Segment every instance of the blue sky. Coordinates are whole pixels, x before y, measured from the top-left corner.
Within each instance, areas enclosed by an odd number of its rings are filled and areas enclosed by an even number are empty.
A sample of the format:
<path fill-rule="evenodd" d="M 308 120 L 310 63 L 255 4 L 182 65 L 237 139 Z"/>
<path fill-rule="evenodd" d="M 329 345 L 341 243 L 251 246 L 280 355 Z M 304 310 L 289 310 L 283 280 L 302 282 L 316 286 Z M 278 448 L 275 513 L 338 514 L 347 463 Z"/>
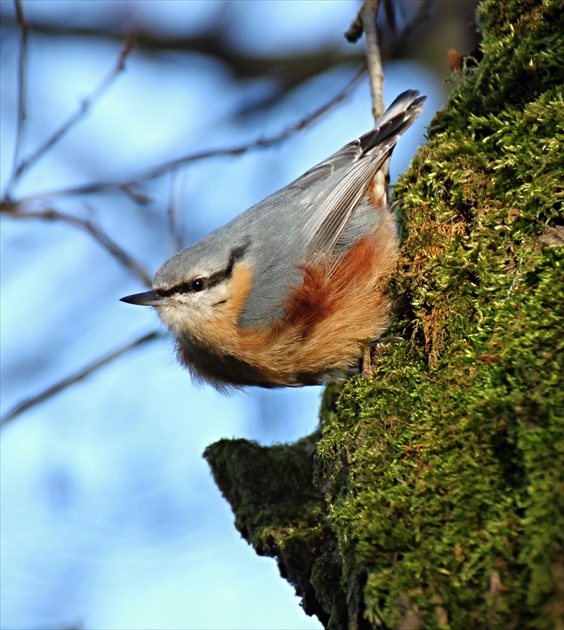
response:
<path fill-rule="evenodd" d="M 236 532 L 229 507 L 222 499 L 201 456 L 205 446 L 223 437 L 245 437 L 266 444 L 294 440 L 315 430 L 321 388 L 274 391 L 249 390 L 225 397 L 209 387 L 195 387 L 175 363 L 170 340 L 164 339 L 129 354 L 15 420 L 3 430 L 1 448 L 1 627 L 6 630 L 60 629 L 76 623 L 86 630 L 151 629 L 319 629 L 320 623 L 304 615 L 291 587 L 279 577 L 274 559 L 258 557 Z M 232 111 L 270 89 L 270 79 L 236 81 L 222 65 L 201 56 L 168 53 L 154 58 L 134 50 L 120 76 L 83 121 L 24 176 L 14 193 L 17 199 L 92 181 L 127 179 L 164 160 L 210 148 L 227 147 L 273 135 L 300 120 L 334 95 L 355 74 L 354 66 L 330 70 L 280 100 L 269 112 L 234 123 Z M 1 278 L 2 412 L 110 350 L 160 326 L 153 312 L 118 302 L 119 297 L 145 289 L 140 282 L 83 233 L 63 224 L 6 219 L 2 221 Z M 368 86 L 364 82 L 348 99 L 304 131 L 272 149 L 196 163 L 142 187 L 153 200 L 145 207 L 118 193 L 40 200 L 25 207 L 29 210 L 55 209 L 93 218 L 151 274 L 174 252 L 165 216 L 171 198 L 178 210 L 185 244 L 189 244 L 285 184 L 372 126 Z M 120 48 L 117 43 L 32 38 L 28 54 L 29 125 L 23 152 L 26 156 L 67 118 L 113 66 Z M 356 2 L 255 2 L 233 2 L 231 38 L 249 53 L 273 55 L 326 44 L 348 47 L 342 36 L 358 8 Z M 54 21 L 96 22 L 115 10 L 165 33 L 194 32 L 215 18 L 219 2 L 106 2 L 23 2 L 24 11 Z M 403 89 L 414 88 L 429 95 L 424 116 L 404 137 L 393 156 L 392 177 L 405 169 L 432 115 L 444 102 L 446 90 L 440 77 L 419 63 L 395 62 L 385 66 L 385 94 L 388 104 Z M 15 134 L 17 41 L 2 43 L 0 181 L 3 191 L 11 170 Z"/>

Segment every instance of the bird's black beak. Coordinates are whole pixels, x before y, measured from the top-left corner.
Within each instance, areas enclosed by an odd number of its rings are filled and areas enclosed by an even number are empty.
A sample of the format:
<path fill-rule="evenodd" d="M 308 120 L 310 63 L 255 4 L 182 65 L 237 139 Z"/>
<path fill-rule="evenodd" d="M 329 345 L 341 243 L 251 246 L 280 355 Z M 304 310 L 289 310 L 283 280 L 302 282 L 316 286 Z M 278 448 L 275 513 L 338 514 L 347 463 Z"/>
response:
<path fill-rule="evenodd" d="M 120 301 L 127 303 L 136 305 L 151 306 L 157 306 L 162 305 L 166 298 L 157 294 L 154 290 L 153 290 L 142 293 L 135 294 L 120 298 Z"/>

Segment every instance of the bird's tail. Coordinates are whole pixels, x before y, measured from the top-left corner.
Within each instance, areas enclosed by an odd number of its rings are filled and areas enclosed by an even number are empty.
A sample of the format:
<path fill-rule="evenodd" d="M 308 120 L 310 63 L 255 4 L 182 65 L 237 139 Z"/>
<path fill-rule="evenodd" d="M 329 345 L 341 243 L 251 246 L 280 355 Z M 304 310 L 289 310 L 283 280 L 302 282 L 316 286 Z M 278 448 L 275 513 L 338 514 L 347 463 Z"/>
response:
<path fill-rule="evenodd" d="M 375 148 L 381 149 L 385 146 L 389 147 L 390 153 L 393 148 L 401 136 L 413 123 L 423 110 L 423 106 L 426 96 L 419 96 L 418 90 L 407 90 L 400 94 L 393 102 L 383 115 L 377 121 L 374 129 L 360 137 L 359 141 L 364 153 L 368 154 Z"/>

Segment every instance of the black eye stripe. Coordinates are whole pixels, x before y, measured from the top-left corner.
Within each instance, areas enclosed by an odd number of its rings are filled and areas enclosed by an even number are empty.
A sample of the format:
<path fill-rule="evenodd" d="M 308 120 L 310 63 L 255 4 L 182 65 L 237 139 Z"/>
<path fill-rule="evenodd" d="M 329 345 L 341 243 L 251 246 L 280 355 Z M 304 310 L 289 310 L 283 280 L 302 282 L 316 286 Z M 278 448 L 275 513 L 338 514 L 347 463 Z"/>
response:
<path fill-rule="evenodd" d="M 170 288 L 171 289 L 156 289 L 155 291 L 159 297 L 166 297 L 180 293 L 193 293 L 200 292 L 209 286 L 209 279 L 199 277 L 192 280 L 180 284 Z"/>
<path fill-rule="evenodd" d="M 182 293 L 193 293 L 200 292 L 206 289 L 214 286 L 231 277 L 235 265 L 244 255 L 250 243 L 248 241 L 231 251 L 228 266 L 223 270 L 217 272 L 207 277 L 197 277 L 174 286 L 168 289 L 155 289 L 155 293 L 160 297 L 168 297 L 175 294 Z"/>

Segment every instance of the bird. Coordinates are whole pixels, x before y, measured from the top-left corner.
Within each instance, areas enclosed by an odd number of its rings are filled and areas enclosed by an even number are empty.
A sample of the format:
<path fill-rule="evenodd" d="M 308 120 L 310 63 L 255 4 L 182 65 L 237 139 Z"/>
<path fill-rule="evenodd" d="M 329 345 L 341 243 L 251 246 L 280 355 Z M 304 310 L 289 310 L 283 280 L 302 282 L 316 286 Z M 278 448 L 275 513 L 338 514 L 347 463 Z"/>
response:
<path fill-rule="evenodd" d="M 125 303 L 154 307 L 175 340 L 177 358 L 196 381 L 204 381 L 222 391 L 249 386 L 268 388 L 294 387 L 327 383 L 354 372 L 366 345 L 380 338 L 386 329 L 392 300 L 385 293 L 385 281 L 396 267 L 399 247 L 393 208 L 387 198 L 387 171 L 391 154 L 398 140 L 422 112 L 425 98 L 415 90 L 408 90 L 399 95 L 376 123 L 373 129 L 348 144 L 285 187 L 261 201 L 193 245 L 173 255 L 157 270 L 151 290 L 120 298 Z"/>

